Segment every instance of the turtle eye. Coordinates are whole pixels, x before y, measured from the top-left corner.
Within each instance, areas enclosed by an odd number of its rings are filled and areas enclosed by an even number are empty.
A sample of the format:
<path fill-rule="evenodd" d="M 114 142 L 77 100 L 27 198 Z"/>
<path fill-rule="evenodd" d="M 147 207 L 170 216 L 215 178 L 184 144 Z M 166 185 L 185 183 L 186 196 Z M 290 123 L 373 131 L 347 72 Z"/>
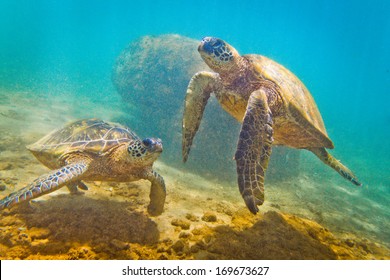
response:
<path fill-rule="evenodd" d="M 222 46 L 222 42 L 219 40 L 214 40 L 210 42 L 213 47 L 213 48 L 217 49 L 221 47 Z"/>
<path fill-rule="evenodd" d="M 142 142 L 145 147 L 150 147 L 152 145 L 153 141 L 151 139 L 147 138 L 142 141 Z"/>

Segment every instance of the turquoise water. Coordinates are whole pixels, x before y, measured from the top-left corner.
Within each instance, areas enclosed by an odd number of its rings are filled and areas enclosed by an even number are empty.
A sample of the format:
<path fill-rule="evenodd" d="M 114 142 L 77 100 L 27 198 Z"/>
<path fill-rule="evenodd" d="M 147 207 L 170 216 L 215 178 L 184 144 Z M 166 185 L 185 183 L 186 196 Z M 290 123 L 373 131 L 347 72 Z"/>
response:
<path fill-rule="evenodd" d="M 94 100 L 105 99 L 109 96 L 116 100 L 118 95 L 111 81 L 111 73 L 116 58 L 128 43 L 142 36 L 174 33 L 199 40 L 205 36 L 215 36 L 226 40 L 242 54 L 257 53 L 270 57 L 293 71 L 308 87 L 316 101 L 321 112 L 329 134 L 336 146 L 333 154 L 354 171 L 364 185 L 349 201 L 352 208 L 361 203 L 361 199 L 367 199 L 379 205 L 379 210 L 371 211 L 369 202 L 361 212 L 369 220 L 379 219 L 377 223 L 382 225 L 375 235 L 386 243 L 390 241 L 387 233 L 390 227 L 382 224 L 390 217 L 390 168 L 390 109 L 390 1 L 359 1 L 227 1 L 152 1 L 27 1 L 1 0 L 0 5 L 0 87 L 9 90 L 24 90 L 44 92 L 49 96 L 66 92 L 78 96 L 82 95 Z M 326 169 L 321 167 L 318 172 L 323 172 L 345 188 L 353 188 Z M 302 167 L 305 172 L 317 160 L 304 157 Z M 326 185 L 327 191 L 331 195 L 330 186 Z"/>

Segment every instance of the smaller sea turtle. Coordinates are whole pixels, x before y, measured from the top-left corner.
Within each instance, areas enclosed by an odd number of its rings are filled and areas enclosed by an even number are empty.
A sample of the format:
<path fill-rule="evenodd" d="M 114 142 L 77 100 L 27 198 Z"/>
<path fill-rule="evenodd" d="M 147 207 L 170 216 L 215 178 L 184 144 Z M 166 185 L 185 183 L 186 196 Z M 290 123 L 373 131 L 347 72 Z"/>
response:
<path fill-rule="evenodd" d="M 32 183 L 0 200 L 0 209 L 9 208 L 21 202 L 30 200 L 54 191 L 66 185 L 71 193 L 78 193 L 78 188 L 86 190 L 89 188 L 81 181 L 104 181 L 129 182 L 144 179 L 151 181 L 150 202 L 148 209 L 149 215 L 158 215 L 162 213 L 166 195 L 164 179 L 152 169 L 153 164 L 163 150 L 161 140 L 153 138 L 140 139 L 134 132 L 124 126 L 95 119 L 86 119 L 73 122 L 58 130 L 54 131 L 33 144 L 27 147 L 38 160 L 53 171 L 36 179 Z"/>
<path fill-rule="evenodd" d="M 204 110 L 211 93 L 215 95 L 222 107 L 237 120 L 242 123 L 235 158 L 237 166 L 238 183 L 241 194 L 247 206 L 252 213 L 258 212 L 258 206 L 264 203 L 264 178 L 271 152 L 271 145 L 283 145 L 299 149 L 305 149 L 312 152 L 321 160 L 355 185 L 362 185 L 353 173 L 325 150 L 334 148 L 333 142 L 328 137 L 321 115 L 311 94 L 300 80 L 286 68 L 270 59 L 260 55 L 249 55 L 241 56 L 231 45 L 220 39 L 213 37 L 205 37 L 199 45 L 198 50 L 202 58 L 214 72 L 198 72 L 192 77 L 187 90 L 183 120 L 182 150 L 184 162 L 188 157 L 190 148 L 201 121 Z"/>

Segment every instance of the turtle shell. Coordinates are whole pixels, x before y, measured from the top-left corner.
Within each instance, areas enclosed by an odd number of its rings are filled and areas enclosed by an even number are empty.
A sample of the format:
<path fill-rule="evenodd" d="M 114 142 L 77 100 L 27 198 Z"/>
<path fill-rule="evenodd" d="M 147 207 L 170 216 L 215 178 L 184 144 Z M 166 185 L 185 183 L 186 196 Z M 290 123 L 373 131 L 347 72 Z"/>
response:
<path fill-rule="evenodd" d="M 334 147 L 332 142 L 327 134 L 323 120 L 315 102 L 309 91 L 299 79 L 293 73 L 283 66 L 268 58 L 260 55 L 246 55 L 245 57 L 252 63 L 254 71 L 264 79 L 272 81 L 279 86 L 279 91 L 287 110 L 290 114 L 288 117 L 294 116 L 290 126 L 286 126 L 288 131 L 279 130 L 280 138 L 284 138 L 288 139 L 297 142 L 295 147 L 302 148 L 306 146 L 320 146 L 330 148 Z M 293 140 L 291 129 L 296 131 L 297 138 Z M 310 136 L 302 134 L 306 130 Z M 298 125 L 295 128 L 294 123 Z"/>
<path fill-rule="evenodd" d="M 97 119 L 86 119 L 73 122 L 60 129 L 53 131 L 35 143 L 27 147 L 41 162 L 50 167 L 50 162 L 58 158 L 67 153 L 78 151 L 79 152 L 85 152 L 91 155 L 99 155 L 122 143 L 128 142 L 136 140 L 140 140 L 138 136 L 128 128 L 125 127 L 118 124 L 107 122 Z"/>

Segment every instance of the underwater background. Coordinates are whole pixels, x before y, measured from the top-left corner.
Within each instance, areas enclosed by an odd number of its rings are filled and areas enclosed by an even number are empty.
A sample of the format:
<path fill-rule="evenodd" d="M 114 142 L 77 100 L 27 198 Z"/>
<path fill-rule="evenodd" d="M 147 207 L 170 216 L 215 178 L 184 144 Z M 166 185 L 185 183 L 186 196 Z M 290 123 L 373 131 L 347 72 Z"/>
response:
<path fill-rule="evenodd" d="M 55 128 L 77 118 L 95 117 L 122 123 L 131 127 L 142 137 L 161 137 L 166 148 L 160 160 L 160 172 L 163 177 L 166 170 L 168 194 L 172 197 L 166 216 L 156 220 L 155 236 L 138 239 L 127 239 L 127 234 L 116 236 L 122 243 L 154 244 L 160 240 L 165 228 L 164 218 L 170 221 L 199 212 L 199 217 L 209 210 L 220 213 L 226 231 L 236 214 L 242 219 L 240 226 L 249 228 L 241 241 L 256 235 L 256 229 L 283 218 L 274 215 L 292 215 L 318 223 L 332 232 L 352 249 L 350 233 L 359 238 L 362 249 L 372 257 L 375 252 L 364 245 L 374 241 L 388 251 L 390 244 L 390 51 L 390 2 L 385 0 L 361 1 L 303 1 L 168 1 L 98 1 L 0 0 L 0 172 L 0 183 L 4 188 L 3 196 L 23 186 L 46 171 L 24 148 Z M 363 183 L 363 187 L 355 187 L 308 152 L 291 153 L 294 160 L 289 164 L 288 152 L 281 152 L 285 157 L 274 161 L 272 175 L 265 183 L 266 197 L 262 222 L 257 221 L 245 208 L 238 191 L 233 157 L 239 126 L 215 104 L 217 123 L 199 132 L 212 143 L 203 142 L 192 149 L 188 164 L 183 165 L 180 158 L 181 124 L 169 129 L 152 113 L 137 112 L 137 98 L 124 99 L 115 85 L 115 66 L 121 53 L 132 43 L 146 36 L 154 38 L 165 34 L 175 34 L 198 41 L 205 36 L 219 37 L 233 46 L 242 54 L 256 53 L 269 57 L 288 68 L 301 79 L 313 96 L 323 117 L 327 131 L 336 148 L 330 152 L 352 170 Z M 26 224 L 20 225 L 12 221 L 12 213 L 1 225 L 4 235 L 0 239 L 0 254 L 2 258 L 28 258 L 28 254 L 20 255 L 11 249 L 25 241 L 9 242 L 12 235 L 5 234 L 9 227 L 22 228 L 44 228 L 50 221 L 45 224 L 30 210 L 15 210 Z M 206 254 L 199 254 L 203 249 L 191 251 L 191 241 L 185 242 L 181 251 L 175 239 L 170 246 L 165 240 L 164 247 L 173 246 L 174 258 L 207 258 L 218 255 L 218 244 L 231 233 L 222 230 L 212 237 L 215 241 Z M 161 101 L 160 115 L 165 113 L 169 118 L 172 104 L 181 109 L 185 92 L 178 88 L 178 94 L 166 103 L 156 97 L 157 105 Z M 49 233 L 42 235 L 54 246 L 45 253 L 56 255 L 59 242 L 83 235 L 81 231 L 78 235 L 64 234 L 62 238 L 53 239 Z M 123 252 L 130 249 L 116 242 L 120 255 L 107 250 L 97 258 L 126 258 L 135 256 L 133 251 L 127 255 Z M 344 258 L 337 255 L 309 255 L 292 256 L 296 258 Z M 215 135 L 219 124 L 224 131 L 232 131 L 229 140 Z M 281 255 L 245 255 L 241 258 L 286 258 Z M 107 206 L 92 201 L 99 210 L 92 216 L 98 220 Z M 182 199 L 194 200 L 198 208 L 191 209 Z M 157 258 L 161 255 L 138 253 L 139 258 Z M 30 256 L 41 252 L 38 244 L 29 251 Z M 220 253 L 220 258 L 240 257 L 236 252 L 231 255 Z M 92 240 L 75 238 L 74 243 L 85 244 Z M 190 199 L 191 190 L 203 193 Z M 45 209 L 54 214 L 58 213 L 48 204 Z M 203 204 L 202 195 L 206 201 L 213 201 L 216 205 Z M 142 193 L 148 194 L 146 185 L 141 187 Z M 365 258 L 360 253 L 349 258 Z M 78 253 L 80 258 L 88 258 L 87 254 Z M 226 203 L 220 212 L 218 204 Z M 171 258 L 167 248 L 164 257 Z M 102 236 L 102 232 L 97 229 L 95 235 Z M 242 244 L 236 248 L 246 251 Z M 132 236 L 140 236 L 140 232 L 134 232 Z M 145 221 L 137 216 L 134 221 Z M 97 226 L 84 221 L 89 227 Z M 381 257 L 389 258 L 388 252 Z M 151 69 L 142 69 L 146 74 Z M 68 244 L 67 250 L 74 248 Z"/>

